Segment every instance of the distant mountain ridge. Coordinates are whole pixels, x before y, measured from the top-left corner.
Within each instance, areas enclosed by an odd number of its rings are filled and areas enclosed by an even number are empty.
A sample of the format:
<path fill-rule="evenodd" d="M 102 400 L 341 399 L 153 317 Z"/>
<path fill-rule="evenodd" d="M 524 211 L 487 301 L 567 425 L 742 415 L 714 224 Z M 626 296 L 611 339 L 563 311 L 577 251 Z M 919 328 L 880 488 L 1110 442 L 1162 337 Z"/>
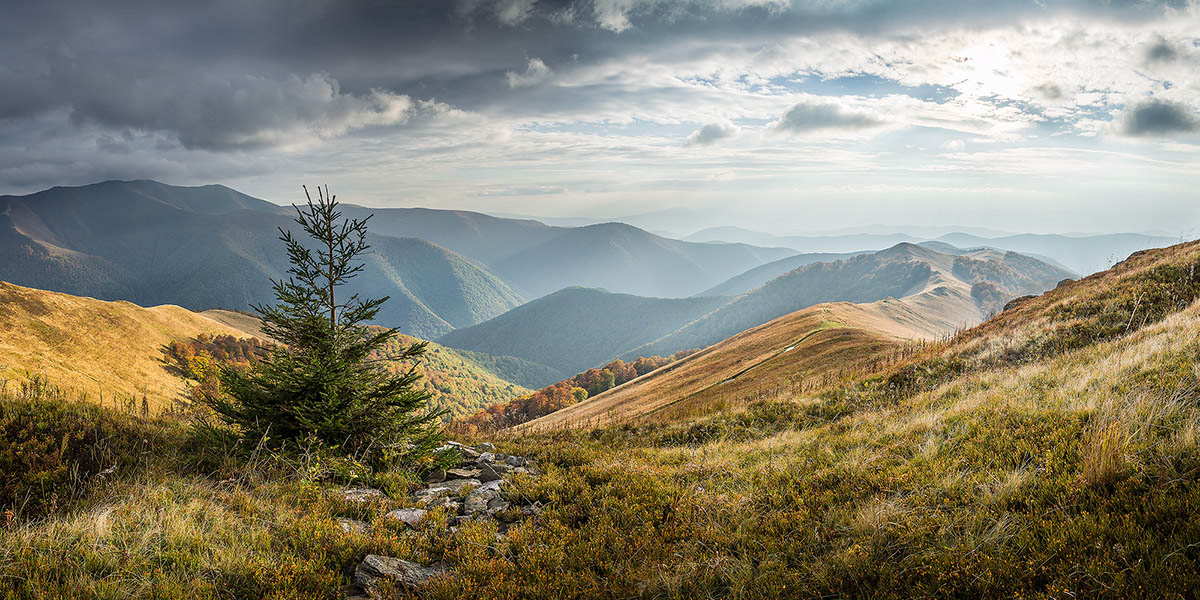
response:
<path fill-rule="evenodd" d="M 676 299 L 650 298 L 586 288 L 568 288 L 533 301 L 479 325 L 454 331 L 438 339 L 438 343 L 458 349 L 518 357 L 555 368 L 565 378 L 610 360 L 615 356 L 667 334 L 728 302 L 730 298 L 688 298 Z"/>
<path fill-rule="evenodd" d="M 567 375 L 619 358 L 630 361 L 642 356 L 666 356 L 681 350 L 705 347 L 789 313 L 826 302 L 881 303 L 876 312 L 925 337 L 935 337 L 979 321 L 1014 297 L 1042 292 L 1071 276 L 1070 272 L 1026 256 L 989 249 L 940 251 L 904 242 L 883 251 L 861 254 L 830 262 L 811 262 L 813 255 L 793 257 L 801 265 L 739 296 L 699 296 L 683 300 L 639 297 L 581 288 L 567 289 L 529 303 L 487 322 L 451 332 L 437 341 L 451 347 L 515 356 L 554 367 Z M 751 271 L 745 281 L 765 276 Z M 763 267 L 780 268 L 775 262 Z"/>
<path fill-rule="evenodd" d="M 222 186 L 178 187 L 147 180 L 105 182 L 81 187 L 58 187 L 25 196 L 0 196 L 0 253 L 10 258 L 0 263 L 0 279 L 44 289 L 148 305 L 175 304 L 196 310 L 223 308 L 240 310 L 272 299 L 269 279 L 284 277 L 287 266 L 276 228 L 294 229 L 293 211 Z M 607 224 L 581 228 L 551 227 L 532 220 L 503 219 L 473 212 L 411 208 L 369 208 L 344 203 L 345 216 L 360 218 L 372 214 L 369 242 L 374 246 L 366 270 L 352 285 L 363 295 L 392 296 L 377 321 L 421 338 L 432 338 L 494 317 L 531 299 L 574 284 L 662 296 L 685 297 L 754 266 L 791 254 L 790 250 L 719 244 L 696 244 L 663 238 L 626 225 Z"/>
<path fill-rule="evenodd" d="M 271 279 L 285 278 L 288 266 L 277 228 L 295 229 L 290 210 L 221 187 L 181 188 L 148 181 L 110 182 L 77 188 L 56 188 L 26 197 L 0 196 L 0 247 L 16 259 L 0 263 L 0 279 L 44 289 L 147 305 L 176 304 L 193 309 L 225 308 L 246 309 L 250 304 L 272 301 Z M 493 317 L 525 301 L 499 278 L 477 263 L 425 240 L 372 235 L 368 270 L 353 282 L 357 291 L 370 296 L 392 296 L 379 315 L 379 322 L 396 325 L 406 333 L 428 338 Z"/>
<path fill-rule="evenodd" d="M 933 238 L 924 238 L 906 233 L 858 233 L 780 236 L 734 227 L 718 227 L 702 230 L 684 238 L 693 241 L 746 243 L 762 246 L 784 246 L 805 253 L 830 253 L 880 250 L 898 243 L 943 242 L 959 248 L 988 247 L 1030 255 L 1085 275 L 1105 269 L 1140 250 L 1167 246 L 1180 242 L 1177 238 L 1136 233 L 1080 235 L 1050 234 L 1022 234 L 986 236 L 960 232 L 947 233 Z"/>
<path fill-rule="evenodd" d="M 705 316 L 652 343 L 634 349 L 620 357 L 626 359 L 636 354 L 662 354 L 670 348 L 695 348 L 706 347 L 740 332 L 803 308 L 826 302 L 868 303 L 894 298 L 923 313 L 929 322 L 939 322 L 947 330 L 979 323 L 990 313 L 999 311 L 1007 300 L 1024 295 L 1042 293 L 1073 274 L 1022 254 L 985 249 L 954 254 L 941 253 L 917 244 L 902 243 L 884 250 L 827 263 L 817 262 L 800 267 L 773 279 Z"/>

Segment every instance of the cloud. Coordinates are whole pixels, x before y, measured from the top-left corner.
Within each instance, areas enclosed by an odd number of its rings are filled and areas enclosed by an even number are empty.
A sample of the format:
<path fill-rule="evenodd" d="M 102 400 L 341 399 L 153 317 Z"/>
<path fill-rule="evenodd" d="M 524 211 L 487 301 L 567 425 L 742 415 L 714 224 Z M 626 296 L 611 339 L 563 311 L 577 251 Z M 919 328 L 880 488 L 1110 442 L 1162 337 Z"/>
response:
<path fill-rule="evenodd" d="M 549 78 L 552 74 L 551 69 L 539 58 L 529 58 L 525 73 L 519 73 L 512 71 L 505 72 L 506 79 L 510 88 L 515 88 L 535 85 Z"/>
<path fill-rule="evenodd" d="M 533 10 L 536 0 L 498 0 L 495 6 L 495 14 L 498 21 L 503 24 L 511 26 L 517 25 L 525 21 L 529 17 Z"/>
<path fill-rule="evenodd" d="M 1046 100 L 1052 101 L 1056 101 L 1060 100 L 1064 97 L 1064 93 L 1058 85 L 1051 83 L 1045 83 L 1033 87 L 1032 90 L 1035 94 Z"/>
<path fill-rule="evenodd" d="M 960 152 L 966 149 L 966 142 L 960 139 L 955 139 L 946 142 L 941 146 L 945 149 L 954 152 Z"/>
<path fill-rule="evenodd" d="M 1154 41 L 1144 48 L 1144 62 L 1148 64 L 1173 62 L 1177 58 L 1178 54 L 1175 48 L 1167 39 L 1160 35 L 1156 35 Z"/>
<path fill-rule="evenodd" d="M 1200 131 L 1200 121 L 1195 110 L 1186 105 L 1161 99 L 1152 98 L 1127 108 L 1120 119 L 1118 126 L 1120 132 L 1127 136 L 1144 137 L 1164 136 L 1180 133 L 1188 133 Z"/>
<path fill-rule="evenodd" d="M 856 131 L 878 127 L 885 125 L 886 121 L 866 113 L 848 110 L 833 102 L 809 100 L 795 104 L 790 108 L 776 121 L 769 126 L 772 130 L 783 133 L 805 133 L 826 130 Z"/>
<path fill-rule="evenodd" d="M 326 74 L 317 73 L 304 77 L 294 75 L 278 79 L 247 75 L 219 79 L 199 77 L 191 81 L 173 82 L 171 88 L 152 81 L 135 81 L 130 85 L 109 85 L 99 77 L 84 77 L 79 80 L 88 90 L 72 102 L 72 118 L 77 121 L 92 121 L 110 126 L 173 132 L 184 147 L 220 150 L 290 145 L 316 138 L 339 136 L 365 127 L 403 125 L 417 108 L 410 96 L 373 88 L 361 94 L 345 94 L 336 80 Z"/>
<path fill-rule="evenodd" d="M 686 137 L 684 144 L 686 146 L 711 145 L 721 140 L 736 136 L 740 130 L 737 126 L 728 121 L 721 121 L 710 123 L 703 126 Z"/>

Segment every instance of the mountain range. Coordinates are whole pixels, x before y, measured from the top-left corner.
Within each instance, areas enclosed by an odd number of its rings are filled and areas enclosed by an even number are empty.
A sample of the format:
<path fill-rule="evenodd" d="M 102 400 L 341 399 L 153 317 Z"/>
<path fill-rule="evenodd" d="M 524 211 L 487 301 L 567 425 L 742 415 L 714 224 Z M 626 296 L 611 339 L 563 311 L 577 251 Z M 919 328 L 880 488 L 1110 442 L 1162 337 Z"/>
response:
<path fill-rule="evenodd" d="M 142 180 L 105 182 L 81 187 L 58 187 L 25 196 L 0 196 L 0 252 L 9 258 L 0 263 L 0 279 L 22 285 L 111 300 L 124 299 L 143 305 L 175 304 L 192 309 L 243 309 L 272 299 L 270 280 L 286 277 L 287 262 L 277 230 L 294 228 L 293 211 L 222 186 L 182 187 Z M 745 270 L 793 253 L 783 248 L 766 249 L 743 245 L 689 243 L 660 237 L 633 227 L 614 223 L 577 228 L 552 227 L 530 220 L 503 219 L 478 213 L 424 209 L 373 209 L 343 204 L 347 217 L 363 218 L 371 214 L 369 241 L 374 249 L 365 271 L 355 284 L 365 296 L 392 296 L 377 321 L 427 339 L 492 318 L 536 297 L 574 285 L 605 288 L 617 292 L 679 297 L 691 295 Z"/>
<path fill-rule="evenodd" d="M 563 378 L 603 363 L 629 350 L 665 335 L 728 302 L 726 297 L 699 297 L 675 299 L 651 298 L 587 288 L 568 288 L 533 301 L 479 325 L 454 331 L 438 339 L 438 343 L 458 349 L 518 357 L 555 368 Z"/>
<path fill-rule="evenodd" d="M 925 337 L 937 337 L 977 323 L 1017 296 L 1041 293 L 1073 275 L 1064 269 L 1016 253 L 991 250 L 940 252 L 917 244 L 903 243 L 881 251 L 828 262 L 808 262 L 738 296 L 698 296 L 686 301 L 636 297 L 585 289 L 566 290 L 522 306 L 490 321 L 455 331 L 437 340 L 451 347 L 519 357 L 573 373 L 618 358 L 633 360 L 640 356 L 668 355 L 681 350 L 702 348 L 792 312 L 825 302 L 886 302 L 892 319 L 912 324 Z M 800 257 L 796 263 L 804 263 L 812 256 Z"/>
<path fill-rule="evenodd" d="M 1180 242 L 1178 238 L 1137 233 L 1063 235 L 1059 234 L 1021 234 L 988 236 L 961 232 L 950 232 L 931 238 L 905 233 L 856 233 L 784 236 L 727 226 L 701 230 L 682 239 L 699 242 L 724 242 L 786 247 L 804 253 L 833 253 L 883 249 L 902 242 L 943 242 L 959 248 L 971 249 L 985 247 L 1019 252 L 1085 275 L 1106 269 L 1138 250 L 1168 246 Z"/>

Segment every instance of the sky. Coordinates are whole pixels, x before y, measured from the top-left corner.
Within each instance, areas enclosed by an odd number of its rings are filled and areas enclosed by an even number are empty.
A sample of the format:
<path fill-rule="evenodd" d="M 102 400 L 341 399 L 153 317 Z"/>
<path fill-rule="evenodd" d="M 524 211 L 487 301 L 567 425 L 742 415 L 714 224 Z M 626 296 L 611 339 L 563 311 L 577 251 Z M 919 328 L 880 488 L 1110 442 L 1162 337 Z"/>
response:
<path fill-rule="evenodd" d="M 606 219 L 640 216 L 649 227 L 679 233 L 710 226 L 733 225 L 784 234 L 892 224 L 954 225 L 1029 232 L 1153 231 L 1195 237 L 1200 205 L 1200 0 L 959 0 L 450 0 L 407 2 L 324 0 L 109 1 L 0 1 L 0 193 L 27 193 L 54 186 L 143 177 L 181 185 L 220 183 L 280 204 L 300 200 L 300 184 L 328 184 L 344 201 L 367 205 L 459 208 L 499 214 Z"/>

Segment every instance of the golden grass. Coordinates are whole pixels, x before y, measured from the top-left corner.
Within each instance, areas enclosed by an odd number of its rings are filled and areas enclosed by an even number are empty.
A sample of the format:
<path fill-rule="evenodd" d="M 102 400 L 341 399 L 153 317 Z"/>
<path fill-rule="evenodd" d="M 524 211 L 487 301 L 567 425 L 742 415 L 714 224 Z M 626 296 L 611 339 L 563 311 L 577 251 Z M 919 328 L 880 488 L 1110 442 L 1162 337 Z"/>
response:
<path fill-rule="evenodd" d="M 670 421 L 694 417 L 720 409 L 739 406 L 755 399 L 818 389 L 904 354 L 924 331 L 892 319 L 890 314 L 879 307 L 883 304 L 858 305 L 847 303 L 829 303 L 798 311 L 741 333 L 689 357 L 574 405 L 518 427 L 522 431 L 541 431 L 561 428 L 601 426 L 639 419 Z"/>
<path fill-rule="evenodd" d="M 184 382 L 163 367 L 161 348 L 172 341 L 193 338 L 201 334 L 245 336 L 243 332 L 177 306 L 168 305 L 145 308 L 126 302 L 109 302 L 28 288 L 0 282 L 0 378 L 12 387 L 32 376 L 44 376 L 58 386 L 107 404 L 136 397 L 139 403 L 144 395 L 153 409 L 167 408 L 185 388 Z"/>

